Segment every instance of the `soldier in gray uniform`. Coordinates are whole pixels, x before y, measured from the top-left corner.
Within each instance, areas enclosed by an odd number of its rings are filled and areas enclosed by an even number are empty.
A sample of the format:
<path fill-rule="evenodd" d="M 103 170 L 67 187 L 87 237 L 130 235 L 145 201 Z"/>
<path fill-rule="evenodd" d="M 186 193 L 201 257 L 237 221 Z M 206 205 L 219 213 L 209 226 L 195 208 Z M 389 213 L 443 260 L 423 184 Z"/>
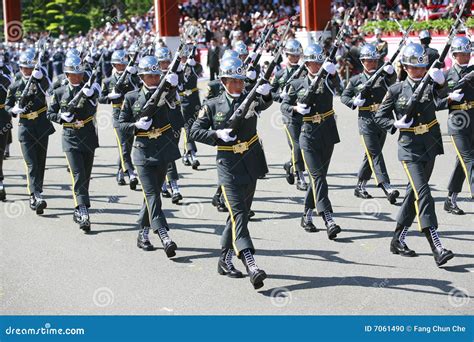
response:
<path fill-rule="evenodd" d="M 304 51 L 304 62 L 309 74 L 303 78 L 295 80 L 289 85 L 287 94 L 283 98 L 281 110 L 286 116 L 301 115 L 303 123 L 300 136 L 300 145 L 305 166 L 309 173 L 311 184 L 308 188 L 305 198 L 304 212 L 301 221 L 301 225 L 307 232 L 314 232 L 318 230 L 313 223 L 313 209 L 316 209 L 317 214 L 322 216 L 327 230 L 328 238 L 333 241 L 342 230 L 336 223 L 332 215 L 333 210 L 328 194 L 328 186 L 326 178 L 335 144 L 340 142 L 339 136 L 334 115 L 333 102 L 334 91 L 339 81 L 334 64 L 328 61 L 324 62 L 325 57 L 322 47 L 317 44 L 311 44 Z M 316 76 L 320 68 L 324 68 L 328 75 L 320 81 L 314 103 L 309 107 L 299 102 L 309 88 L 312 81 Z"/>
<path fill-rule="evenodd" d="M 388 45 L 387 41 L 386 41 L 381 38 L 382 36 L 382 30 L 378 28 L 375 31 L 376 38 L 375 45 L 380 56 L 378 67 L 382 66 L 384 62 L 384 60 L 388 53 Z"/>
<path fill-rule="evenodd" d="M 44 210 L 48 205 L 42 196 L 45 169 L 49 136 L 55 132 L 53 125 L 47 118 L 45 114 L 47 110 L 46 93 L 50 85 L 45 72 L 40 69 L 35 69 L 35 54 L 34 50 L 27 50 L 20 55 L 19 63 L 21 76 L 14 81 L 9 87 L 5 104 L 5 110 L 14 118 L 19 117 L 19 123 L 18 136 L 24 161 L 27 169 L 26 173 L 28 192 L 30 196 L 30 208 L 38 214 L 43 214 Z M 25 101 L 26 105 L 21 109 L 19 102 L 30 77 L 32 77 L 30 86 Z"/>
<path fill-rule="evenodd" d="M 284 164 L 284 169 L 286 172 L 286 179 L 289 184 L 294 184 L 295 180 L 295 173 L 297 178 L 296 186 L 298 190 L 307 191 L 308 187 L 304 175 L 305 168 L 301 152 L 299 140 L 302 124 L 302 116 L 284 112 L 283 118 L 285 133 L 291 152 L 291 160 Z M 287 57 L 287 63 L 286 68 L 282 69 L 275 73 L 272 83 L 272 96 L 274 101 L 281 102 L 286 93 L 287 81 L 299 67 L 299 61 L 303 52 L 301 44 L 297 40 L 291 39 L 285 45 L 284 51 Z"/>
<path fill-rule="evenodd" d="M 6 201 L 6 193 L 3 181 L 4 179 L 3 168 L 3 164 L 5 149 L 7 145 L 8 137 L 10 131 L 12 127 L 11 116 L 5 108 L 5 102 L 7 94 L 8 88 L 11 83 L 11 79 L 9 75 L 5 74 L 1 68 L 0 71 L 0 201 Z"/>
<path fill-rule="evenodd" d="M 196 144 L 189 136 L 189 132 L 196 117 L 198 111 L 201 106 L 201 102 L 199 96 L 199 90 L 197 86 L 197 82 L 203 71 L 203 69 L 200 63 L 196 62 L 194 58 L 187 58 L 190 52 L 191 46 L 187 45 L 182 54 L 180 66 L 178 69 L 179 83 L 178 88 L 184 120 L 184 137 L 185 149 L 183 155 L 183 164 L 187 166 L 192 166 L 193 170 L 199 167 L 200 163 L 196 156 L 197 150 Z"/>
<path fill-rule="evenodd" d="M 429 182 L 433 169 L 436 156 L 444 153 L 443 144 L 439 123 L 436 118 L 436 107 L 445 95 L 446 89 L 445 78 L 442 71 L 436 68 L 430 69 L 429 75 L 434 84 L 429 84 L 426 88 L 419 103 L 415 104 L 413 118 L 407 123 L 405 110 L 414 91 L 425 74 L 428 63 L 428 57 L 420 44 L 411 43 L 404 48 L 401 59 L 408 76 L 405 80 L 390 87 L 374 118 L 375 122 L 382 128 L 393 133 L 399 128 L 400 134 L 398 140 L 398 156 L 408 177 L 407 191 L 396 220 L 397 221 L 394 235 L 390 247 L 392 253 L 409 257 L 416 256 L 415 252 L 409 248 L 405 242 L 406 235 L 416 216 L 419 230 L 424 233 L 429 242 L 437 265 L 441 266 L 454 256 L 452 252 L 444 248 L 439 238 L 437 229 L 438 223 L 435 211 L 435 204 L 430 189 Z"/>
<path fill-rule="evenodd" d="M 219 274 L 234 277 L 242 277 L 242 273 L 236 269 L 232 263 L 232 257 L 234 252 L 243 262 L 247 269 L 251 282 L 255 289 L 262 288 L 266 273 L 257 266 L 253 256 L 255 249 L 248 228 L 248 215 L 254 196 L 257 179 L 265 172 L 266 164 L 261 158 L 262 148 L 259 141 L 257 131 L 257 115 L 253 115 L 243 120 L 240 127 L 235 131 L 226 127 L 228 121 L 236 109 L 245 98 L 242 94 L 244 90 L 245 71 L 241 59 L 231 57 L 221 61 L 220 68 L 220 77 L 226 92 L 206 102 L 200 110 L 198 117 L 191 130 L 192 137 L 197 141 L 213 146 L 217 146 L 217 164 L 218 178 L 229 213 L 224 231 L 221 240 L 222 249 L 218 265 Z M 268 83 L 258 87 L 256 112 L 264 110 L 272 104 L 271 87 Z"/>
<path fill-rule="evenodd" d="M 382 152 L 386 137 L 386 131 L 381 129 L 373 120 L 373 117 L 387 91 L 388 87 L 395 83 L 396 79 L 396 75 L 392 65 L 386 65 L 384 68 L 384 75 L 380 77 L 370 91 L 363 98 L 360 92 L 364 87 L 365 84 L 376 71 L 380 56 L 375 46 L 371 44 L 366 44 L 361 48 L 360 59 L 364 68 L 364 72 L 352 77 L 346 87 L 341 96 L 341 101 L 347 106 L 352 109 L 357 108 L 359 113 L 358 120 L 359 132 L 365 152 L 364 158 L 358 174 L 358 184 L 354 191 L 354 195 L 359 198 L 368 199 L 373 197 L 367 191 L 365 186 L 373 174 L 375 179 L 376 185 L 382 189 L 390 203 L 394 204 L 400 193 L 391 187 L 389 177 Z"/>
<path fill-rule="evenodd" d="M 163 197 L 171 198 L 173 204 L 178 204 L 183 199 L 178 185 L 179 177 L 176 163 L 174 160 L 168 164 L 166 179 L 162 187 L 162 193 Z M 168 117 L 172 127 L 174 140 L 177 146 L 179 146 L 179 142 L 181 131 L 184 126 L 184 119 L 182 113 L 181 103 L 179 94 L 176 93 L 174 104 L 172 102 L 168 112 Z M 156 49 L 155 54 L 158 60 L 161 70 L 164 75 L 167 72 L 172 60 L 172 54 L 168 47 L 160 47 Z M 171 194 L 168 189 L 168 187 L 171 191 Z"/>
<path fill-rule="evenodd" d="M 99 146 L 97 132 L 94 121 L 100 94 L 100 85 L 95 82 L 89 86 L 84 80 L 84 68 L 81 59 L 74 55 L 67 58 L 64 65 L 64 71 L 69 82 L 53 91 L 51 102 L 47 115 L 50 120 L 63 126 L 62 143 L 62 148 L 65 153 L 67 163 L 71 174 L 73 191 L 74 207 L 73 219 L 85 233 L 90 233 L 91 226 L 88 208 L 91 206 L 89 192 L 89 188 L 94 158 L 95 149 Z M 75 107 L 68 106 L 76 95 L 81 98 Z"/>
<path fill-rule="evenodd" d="M 173 106 L 168 99 L 162 97 L 156 107 L 151 107 L 151 114 L 142 117 L 142 112 L 147 102 L 156 90 L 162 75 L 157 58 L 153 56 L 144 56 L 138 64 L 138 75 L 142 78 L 143 84 L 142 88 L 126 94 L 119 118 L 120 128 L 124 133 L 131 133 L 135 135 L 132 157 L 142 187 L 144 198 L 141 214 L 139 218 L 140 228 L 137 240 L 137 246 L 144 250 L 154 250 L 153 246 L 149 240 L 149 232 L 150 226 L 159 236 L 166 254 L 170 258 L 176 255 L 177 245 L 171 239 L 168 234 L 169 227 L 163 211 L 160 195 L 162 185 L 165 180 L 168 164 L 180 158 L 179 149 L 176 144 L 168 114 L 169 108 Z M 176 93 L 175 88 L 178 83 L 178 75 L 171 73 L 167 75 L 166 81 L 170 84 L 172 92 Z"/>
<path fill-rule="evenodd" d="M 423 30 L 419 32 L 419 37 L 421 44 L 425 50 L 426 55 L 427 53 L 428 59 L 428 68 L 439 58 L 439 54 L 437 50 L 430 47 L 428 46 L 431 42 L 431 35 L 429 30 Z"/>
<path fill-rule="evenodd" d="M 474 72 L 474 66 L 468 65 L 471 57 L 472 46 L 469 38 L 463 36 L 454 38 L 451 47 L 451 51 L 454 62 L 454 66 L 446 71 L 445 76 L 448 84 L 449 94 L 441 103 L 440 108 L 445 109 L 449 108 L 448 123 L 448 131 L 456 153 L 456 163 L 448 185 L 448 196 L 444 204 L 444 210 L 455 215 L 463 215 L 464 211 L 457 206 L 457 196 L 462 190 L 464 180 L 467 180 L 468 188 L 473 199 L 474 197 L 474 175 L 473 171 L 474 163 L 474 92 L 471 87 L 472 81 L 467 82 L 462 85 L 459 84 L 460 80 L 469 73 Z"/>
<path fill-rule="evenodd" d="M 116 178 L 118 185 L 125 185 L 125 173 L 129 178 L 129 183 L 130 189 L 135 190 L 138 182 L 131 159 L 131 152 L 134 138 L 133 134 L 124 135 L 120 129 L 118 119 L 125 94 L 140 87 L 141 82 L 136 74 L 137 71 L 135 66 L 127 67 L 128 62 L 128 57 L 125 50 L 117 50 L 112 53 L 111 59 L 111 63 L 113 67 L 112 75 L 108 78 L 104 80 L 102 88 L 102 95 L 98 102 L 103 103 L 112 103 L 113 127 L 116 138 L 119 153 L 118 162 L 118 169 Z M 117 89 L 117 83 L 126 68 L 128 74 L 124 82 L 121 84 L 120 89 Z"/>

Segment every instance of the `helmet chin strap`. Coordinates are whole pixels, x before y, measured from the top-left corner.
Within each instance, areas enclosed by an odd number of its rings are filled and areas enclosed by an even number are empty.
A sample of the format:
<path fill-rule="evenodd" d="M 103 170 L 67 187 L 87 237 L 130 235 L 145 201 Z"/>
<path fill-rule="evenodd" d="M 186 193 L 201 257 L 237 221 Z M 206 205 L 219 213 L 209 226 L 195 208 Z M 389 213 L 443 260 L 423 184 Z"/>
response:
<path fill-rule="evenodd" d="M 149 86 L 145 84 L 144 83 L 145 88 L 147 88 L 149 90 L 153 90 L 157 88 L 158 86 L 157 85 L 153 86 Z"/>
<path fill-rule="evenodd" d="M 455 64 L 456 64 L 461 67 L 466 67 L 470 64 L 469 63 L 463 64 L 461 64 L 456 61 Z"/>
<path fill-rule="evenodd" d="M 415 78 L 410 76 L 408 76 L 411 80 L 417 82 L 423 79 L 423 77 L 419 78 Z"/>
<path fill-rule="evenodd" d="M 377 69 L 368 70 L 364 64 L 363 66 L 364 70 L 369 74 L 373 74 Z"/>

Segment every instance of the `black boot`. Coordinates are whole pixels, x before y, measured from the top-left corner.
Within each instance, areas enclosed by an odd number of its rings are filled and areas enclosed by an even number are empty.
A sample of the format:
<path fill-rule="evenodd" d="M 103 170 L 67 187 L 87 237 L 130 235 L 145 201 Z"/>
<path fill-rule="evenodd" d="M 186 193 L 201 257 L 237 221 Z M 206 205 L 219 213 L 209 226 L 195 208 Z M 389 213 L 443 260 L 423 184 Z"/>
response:
<path fill-rule="evenodd" d="M 303 215 L 301 219 L 301 227 L 303 227 L 306 232 L 310 232 L 310 233 L 319 231 L 318 230 L 317 227 L 313 224 L 312 220 L 310 221 L 306 220 L 306 215 Z"/>
<path fill-rule="evenodd" d="M 35 193 L 36 205 L 36 206 L 35 210 L 37 215 L 41 215 L 44 213 L 44 209 L 46 209 L 47 205 L 47 203 L 42 197 L 41 193 Z"/>
<path fill-rule="evenodd" d="M 138 248 L 140 248 L 146 251 L 149 251 L 154 250 L 154 246 L 151 243 L 148 236 L 149 232 L 149 227 L 142 227 L 139 231 L 137 239 L 137 244 Z"/>
<path fill-rule="evenodd" d="M 232 249 L 223 248 L 222 250 L 221 248 L 221 254 L 218 262 L 218 266 L 217 270 L 220 275 L 227 275 L 228 277 L 235 278 L 242 278 L 243 276 L 242 272 L 241 272 L 235 268 L 232 262 L 232 258 L 234 253 Z"/>
<path fill-rule="evenodd" d="M 332 213 L 329 211 L 325 211 L 322 215 L 327 229 L 327 233 L 328 237 L 330 240 L 334 240 L 341 231 L 341 230 L 340 226 L 335 223 L 332 217 Z"/>
<path fill-rule="evenodd" d="M 200 164 L 199 160 L 194 158 L 193 156 L 192 158 L 192 169 L 197 170 L 200 165 Z"/>
<path fill-rule="evenodd" d="M 255 212 L 253 210 L 249 210 L 248 214 L 248 218 L 249 220 L 255 216 Z"/>
<path fill-rule="evenodd" d="M 184 153 L 182 159 L 183 164 L 186 166 L 191 166 L 191 163 L 189 159 L 189 155 L 186 153 Z"/>
<path fill-rule="evenodd" d="M 129 175 L 131 175 L 130 179 L 129 186 L 131 190 L 136 190 L 136 188 L 138 184 L 138 178 L 134 175 L 133 171 L 129 171 Z"/>
<path fill-rule="evenodd" d="M 85 205 L 80 205 L 79 207 L 75 209 L 73 217 L 74 222 L 78 224 L 80 229 L 84 231 L 84 233 L 89 233 L 91 229 L 90 227 L 91 227 L 89 215 L 87 208 Z"/>
<path fill-rule="evenodd" d="M 0 189 L 0 201 L 6 201 L 6 192 L 4 187 L 2 186 Z"/>
<path fill-rule="evenodd" d="M 171 198 L 171 194 L 168 190 L 167 185 L 166 187 L 166 183 L 165 182 L 162 186 L 162 188 L 161 193 L 163 198 Z"/>
<path fill-rule="evenodd" d="M 446 262 L 454 257 L 454 253 L 453 252 L 442 247 L 436 228 L 424 228 L 423 231 L 429 243 L 432 250 L 435 261 L 438 266 L 443 266 Z"/>
<path fill-rule="evenodd" d="M 251 284 L 253 285 L 254 289 L 258 289 L 264 286 L 263 282 L 267 277 L 266 273 L 262 270 L 257 267 L 255 260 L 250 250 L 251 249 L 244 249 L 241 253 L 241 257 L 242 261 L 245 266 L 250 279 Z"/>
<path fill-rule="evenodd" d="M 34 194 L 30 194 L 29 203 L 30 209 L 34 211 L 36 211 L 36 206 L 37 202 L 35 197 Z"/>
<path fill-rule="evenodd" d="M 284 169 L 286 172 L 286 173 L 285 177 L 288 183 L 288 184 L 293 185 L 295 180 L 294 175 L 292 172 L 291 168 L 291 164 L 292 163 L 288 162 L 284 164 Z"/>
<path fill-rule="evenodd" d="M 120 169 L 117 173 L 116 178 L 117 184 L 121 186 L 125 185 L 126 184 L 124 174 L 122 170 Z"/>
<path fill-rule="evenodd" d="M 217 210 L 220 212 L 228 212 L 228 211 L 227 207 L 223 201 L 219 201 L 218 205 L 217 206 Z"/>
<path fill-rule="evenodd" d="M 308 187 L 308 184 L 304 181 L 306 180 L 301 179 L 298 179 L 297 181 L 296 188 L 299 190 L 303 191 L 307 191 Z"/>
<path fill-rule="evenodd" d="M 464 215 L 465 213 L 464 211 L 457 206 L 457 203 L 453 203 L 450 197 L 447 197 L 444 203 L 444 210 L 455 215 Z"/>
<path fill-rule="evenodd" d="M 379 186 L 383 191 L 386 196 L 387 200 L 391 203 L 389 204 L 395 204 L 397 199 L 398 198 L 400 194 L 398 190 L 392 190 L 390 184 L 381 183 Z"/>
<path fill-rule="evenodd" d="M 160 227 L 156 232 L 159 236 L 161 240 L 165 253 L 166 254 L 168 258 L 174 257 L 176 255 L 176 251 L 178 248 L 175 242 L 173 242 L 169 236 L 165 227 Z"/>
<path fill-rule="evenodd" d="M 394 235 L 390 244 L 390 251 L 394 254 L 398 254 L 402 256 L 409 257 L 413 257 L 417 256 L 415 251 L 412 250 L 408 248 L 408 247 L 404 241 L 404 234 L 406 234 L 405 227 L 401 226 L 397 226 L 395 230 Z M 400 236 L 402 236 L 401 240 Z M 407 227 L 406 230 L 408 229 Z"/>
<path fill-rule="evenodd" d="M 369 199 L 373 198 L 367 191 L 366 189 L 361 186 L 361 182 L 359 182 L 359 183 L 354 190 L 354 193 L 355 197 L 361 198 L 364 199 Z"/>
<path fill-rule="evenodd" d="M 174 204 L 178 204 L 180 200 L 184 199 L 183 198 L 179 191 L 177 192 L 173 192 L 172 197 L 172 203 Z"/>

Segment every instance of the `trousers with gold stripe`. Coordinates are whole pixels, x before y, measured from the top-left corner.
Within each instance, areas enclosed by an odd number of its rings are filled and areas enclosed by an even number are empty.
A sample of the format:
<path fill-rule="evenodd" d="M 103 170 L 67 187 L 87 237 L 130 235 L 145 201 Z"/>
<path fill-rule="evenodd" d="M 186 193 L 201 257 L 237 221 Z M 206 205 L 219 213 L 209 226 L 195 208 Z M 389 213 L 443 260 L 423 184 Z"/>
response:
<path fill-rule="evenodd" d="M 114 129 L 116 136 L 117 143 L 119 150 L 119 155 L 117 163 L 120 170 L 121 168 L 123 172 L 129 171 L 133 171 L 134 168 L 131 157 L 132 148 L 134 140 L 134 135 L 126 133 L 121 130 L 115 127 Z"/>
<path fill-rule="evenodd" d="M 284 126 L 285 131 L 288 143 L 291 150 L 291 159 L 289 163 L 293 167 L 293 171 L 305 171 L 305 168 L 301 152 L 301 146 L 300 148 L 299 138 L 301 131 L 302 121 L 292 120 L 287 123 Z"/>
<path fill-rule="evenodd" d="M 451 192 L 460 193 L 465 179 L 467 179 L 468 187 L 472 198 L 474 198 L 474 171 L 473 173 L 474 165 L 474 136 L 471 134 L 453 134 L 451 138 L 456 154 L 456 163 L 448 185 L 448 190 Z"/>
<path fill-rule="evenodd" d="M 435 159 L 425 161 L 401 161 L 409 181 L 407 188 L 406 194 L 402 203 L 396 220 L 399 225 L 407 227 L 411 226 L 415 218 L 417 218 L 418 224 L 418 228 L 420 231 L 425 228 L 434 227 L 438 226 L 437 217 L 435 211 L 435 204 L 430 190 L 429 181 L 434 167 Z"/>
<path fill-rule="evenodd" d="M 238 256 L 243 249 L 250 249 L 253 255 L 255 250 L 248 228 L 248 216 L 253 200 L 256 187 L 256 180 L 248 184 L 234 184 L 230 183 L 221 185 L 222 193 L 224 200 L 229 211 L 229 215 L 227 219 L 225 227 L 221 237 L 221 244 L 222 248 L 232 248 Z"/>
<path fill-rule="evenodd" d="M 66 157 L 72 179 L 73 187 L 73 195 L 75 206 L 84 205 L 89 208 L 90 206 L 89 187 L 94 159 L 94 150 L 70 150 L 65 152 Z"/>
<path fill-rule="evenodd" d="M 377 185 L 384 183 L 390 183 L 390 181 L 384 159 L 382 152 L 383 147 L 385 143 L 387 133 L 375 124 L 371 118 L 359 117 L 359 130 L 364 151 L 364 157 L 358 173 L 359 180 L 370 180 L 373 173 Z"/>
<path fill-rule="evenodd" d="M 50 137 L 47 135 L 37 140 L 32 140 L 20 141 L 20 145 L 26 169 L 27 185 L 29 194 L 36 192 L 43 192 L 43 184 L 46 165 L 47 153 L 49 138 Z"/>
<path fill-rule="evenodd" d="M 0 181 L 4 181 L 3 166 L 4 155 L 8 140 L 8 136 L 10 131 L 10 129 L 3 129 L 0 133 Z M 8 127 L 6 124 L 4 127 Z"/>

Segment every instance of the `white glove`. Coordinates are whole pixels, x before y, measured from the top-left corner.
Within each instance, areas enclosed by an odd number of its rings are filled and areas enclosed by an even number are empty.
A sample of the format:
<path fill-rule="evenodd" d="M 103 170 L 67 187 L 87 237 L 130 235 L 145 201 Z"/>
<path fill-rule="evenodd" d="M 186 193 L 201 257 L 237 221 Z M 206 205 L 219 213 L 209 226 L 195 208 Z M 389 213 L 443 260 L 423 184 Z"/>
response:
<path fill-rule="evenodd" d="M 126 69 L 127 72 L 134 75 L 135 74 L 137 73 L 137 68 L 134 66 L 127 66 Z"/>
<path fill-rule="evenodd" d="M 143 130 L 148 130 L 150 127 L 152 123 L 152 120 L 147 117 L 142 117 L 134 124 L 136 128 Z"/>
<path fill-rule="evenodd" d="M 249 56 L 252 61 L 254 61 L 257 55 L 257 53 L 253 51 L 249 53 Z"/>
<path fill-rule="evenodd" d="M 91 97 L 94 93 L 93 89 L 86 87 L 85 86 L 82 90 L 86 97 Z"/>
<path fill-rule="evenodd" d="M 334 75 L 336 72 L 336 67 L 333 63 L 326 61 L 328 62 L 324 62 L 322 66 L 326 72 L 332 75 Z"/>
<path fill-rule="evenodd" d="M 296 103 L 298 104 L 294 107 L 297 112 L 302 115 L 308 114 L 310 112 L 310 108 L 308 108 L 306 104 L 298 103 Z"/>
<path fill-rule="evenodd" d="M 94 62 L 94 59 L 90 56 L 86 56 L 85 61 L 86 59 L 86 62 L 90 63 L 90 64 Z"/>
<path fill-rule="evenodd" d="M 256 91 L 257 93 L 262 95 L 265 96 L 269 94 L 272 88 L 272 86 L 268 83 L 264 83 L 257 87 Z"/>
<path fill-rule="evenodd" d="M 252 80 L 252 81 L 256 79 L 257 76 L 255 71 L 254 70 L 250 70 L 252 71 L 248 71 L 246 74 L 246 77 L 251 80 Z"/>
<path fill-rule="evenodd" d="M 3 60 L 0 60 L 0 67 L 1 69 L 4 65 L 4 64 Z"/>
<path fill-rule="evenodd" d="M 237 137 L 235 135 L 234 137 L 230 136 L 230 134 L 232 131 L 232 129 L 231 128 L 228 128 L 224 129 L 220 129 L 216 131 L 216 133 L 217 137 L 225 142 L 228 142 L 236 140 Z"/>
<path fill-rule="evenodd" d="M 399 128 L 397 129 L 404 128 L 408 128 L 412 125 L 413 121 L 413 117 L 409 123 L 407 123 L 405 122 L 406 118 L 406 115 L 405 115 L 400 119 L 395 121 L 394 123 L 394 127 Z"/>
<path fill-rule="evenodd" d="M 462 89 L 459 89 L 455 90 L 451 93 L 448 94 L 449 99 L 453 101 L 460 102 L 462 99 L 464 95 L 464 93 L 460 93 Z"/>
<path fill-rule="evenodd" d="M 109 93 L 107 96 L 108 99 L 110 100 L 114 100 L 121 97 L 122 95 L 119 93 L 111 92 L 113 93 Z"/>
<path fill-rule="evenodd" d="M 195 66 L 196 64 L 196 62 L 194 58 L 191 58 L 187 60 L 187 64 L 191 66 Z"/>
<path fill-rule="evenodd" d="M 289 94 L 285 91 L 287 90 L 282 90 L 279 96 L 281 100 L 282 99 L 284 98 Z"/>
<path fill-rule="evenodd" d="M 72 113 L 66 112 L 61 112 L 60 116 L 63 121 L 70 122 L 74 119 L 74 115 L 70 114 Z"/>
<path fill-rule="evenodd" d="M 442 70 L 441 70 L 437 68 L 432 68 L 431 70 L 430 68 L 429 74 L 433 81 L 441 85 L 444 84 L 445 80 L 444 74 L 443 74 Z"/>
<path fill-rule="evenodd" d="M 17 103 L 11 110 L 11 112 L 15 115 L 23 114 L 25 111 L 26 110 L 22 108 L 21 109 Z"/>
<path fill-rule="evenodd" d="M 366 100 L 361 98 L 361 94 L 358 94 L 357 97 L 354 98 L 353 102 L 354 106 L 359 107 L 363 106 Z"/>
<path fill-rule="evenodd" d="M 172 87 L 176 87 L 178 84 L 178 78 L 177 74 L 173 73 L 169 73 L 166 77 L 166 82 L 168 82 L 171 86 Z"/>
<path fill-rule="evenodd" d="M 32 75 L 34 78 L 39 80 L 43 78 L 43 74 L 41 70 L 33 70 Z"/>
<path fill-rule="evenodd" d="M 179 63 L 177 70 L 177 72 L 180 72 L 184 70 L 184 66 L 186 66 L 182 63 Z"/>
<path fill-rule="evenodd" d="M 389 64 L 385 66 L 384 65 L 383 69 L 388 75 L 392 75 L 394 73 L 394 69 L 392 65 Z"/>

